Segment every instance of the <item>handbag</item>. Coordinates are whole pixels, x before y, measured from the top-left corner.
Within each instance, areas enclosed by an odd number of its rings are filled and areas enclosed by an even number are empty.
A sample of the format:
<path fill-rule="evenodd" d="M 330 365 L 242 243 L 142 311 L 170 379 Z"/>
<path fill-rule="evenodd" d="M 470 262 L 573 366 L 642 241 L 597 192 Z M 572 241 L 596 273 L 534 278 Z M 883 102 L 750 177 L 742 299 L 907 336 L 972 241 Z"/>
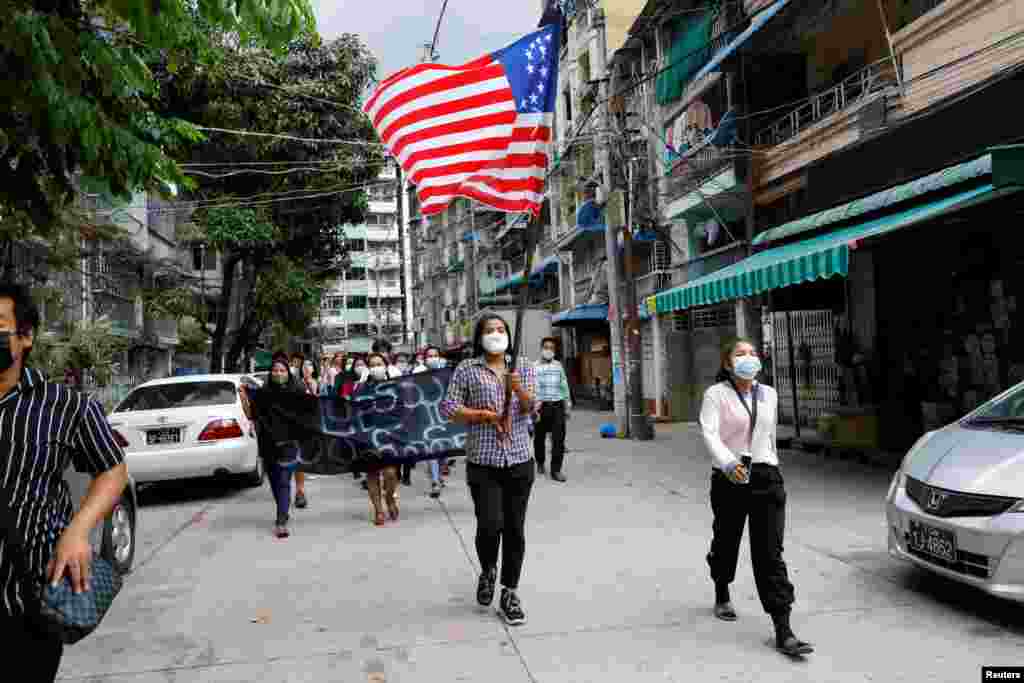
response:
<path fill-rule="evenodd" d="M 9 505 L 4 505 L 0 512 L 0 520 L 6 535 L 6 549 L 13 555 L 15 570 L 20 578 L 27 604 L 28 617 L 37 627 L 67 645 L 73 645 L 92 633 L 100 624 L 123 585 L 123 577 L 114 565 L 98 555 L 93 555 L 88 590 L 79 594 L 75 593 L 68 578 L 64 576 L 55 588 L 44 577 L 33 574 L 28 565 L 23 541 L 17 529 L 14 512 Z"/>

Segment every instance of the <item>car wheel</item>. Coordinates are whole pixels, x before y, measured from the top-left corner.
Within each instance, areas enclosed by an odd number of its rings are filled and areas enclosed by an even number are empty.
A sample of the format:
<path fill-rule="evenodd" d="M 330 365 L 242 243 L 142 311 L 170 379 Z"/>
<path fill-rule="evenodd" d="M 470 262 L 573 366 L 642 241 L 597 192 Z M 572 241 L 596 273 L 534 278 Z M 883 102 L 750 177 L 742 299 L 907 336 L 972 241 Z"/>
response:
<path fill-rule="evenodd" d="M 133 565 L 136 545 L 136 512 L 134 504 L 128 495 L 123 495 L 104 524 L 101 551 L 101 556 L 108 560 L 122 573 L 129 573 Z"/>
<path fill-rule="evenodd" d="M 246 475 L 244 480 L 246 484 L 251 487 L 258 487 L 262 485 L 265 475 L 263 459 L 261 457 L 257 457 L 256 461 L 257 463 L 256 468 L 253 472 Z"/>

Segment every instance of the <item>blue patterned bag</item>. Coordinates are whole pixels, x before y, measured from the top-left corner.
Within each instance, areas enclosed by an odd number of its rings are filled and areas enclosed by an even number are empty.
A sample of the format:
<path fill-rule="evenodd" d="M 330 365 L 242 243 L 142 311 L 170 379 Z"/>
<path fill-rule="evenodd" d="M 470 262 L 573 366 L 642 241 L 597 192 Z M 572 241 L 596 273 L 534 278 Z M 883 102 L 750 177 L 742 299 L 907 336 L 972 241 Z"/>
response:
<path fill-rule="evenodd" d="M 75 644 L 94 631 L 100 623 L 123 585 L 123 577 L 111 563 L 99 556 L 94 556 L 91 565 L 89 590 L 75 595 L 69 578 L 65 577 L 55 588 L 41 576 L 34 576 L 27 564 L 24 544 L 15 526 L 13 513 L 7 505 L 0 509 L 0 521 L 6 533 L 7 549 L 13 553 L 16 570 L 19 574 L 29 602 L 29 616 L 39 628 L 67 645 Z"/>

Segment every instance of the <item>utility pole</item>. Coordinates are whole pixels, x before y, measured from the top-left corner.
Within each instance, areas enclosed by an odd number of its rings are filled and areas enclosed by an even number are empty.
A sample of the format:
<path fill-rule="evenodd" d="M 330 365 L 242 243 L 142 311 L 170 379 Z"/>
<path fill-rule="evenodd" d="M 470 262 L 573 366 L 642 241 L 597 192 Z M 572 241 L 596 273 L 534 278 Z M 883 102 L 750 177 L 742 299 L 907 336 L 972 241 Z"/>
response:
<path fill-rule="evenodd" d="M 406 253 L 405 249 L 406 223 L 404 212 L 404 186 L 401 165 L 395 159 L 396 177 L 397 210 L 396 217 L 398 228 L 400 284 L 402 319 L 402 344 L 408 344 L 408 321 L 407 288 L 408 284 L 406 274 Z"/>
<path fill-rule="evenodd" d="M 473 204 L 473 200 L 467 200 L 470 213 L 470 231 L 471 239 L 469 245 L 470 254 L 468 259 L 467 277 L 469 278 L 468 287 L 468 316 L 470 320 L 473 320 L 479 308 L 478 293 L 477 250 L 478 237 L 476 231 L 475 208 Z"/>
<path fill-rule="evenodd" d="M 629 414 L 626 397 L 628 386 L 624 367 L 626 354 L 622 331 L 623 310 L 619 295 L 619 254 L 617 246 L 617 228 L 612 217 L 605 213 L 606 266 L 609 295 L 609 319 L 612 365 L 612 383 L 615 415 L 619 434 L 629 435 Z M 595 144 L 597 148 L 597 163 L 601 173 L 602 183 L 600 200 L 607 206 L 608 196 L 611 190 L 611 156 L 609 142 L 604 133 L 599 133 Z M 607 50 L 604 17 L 600 16 L 594 23 L 598 38 L 598 47 L 594 73 L 601 82 L 601 95 L 597 101 L 605 101 L 607 94 L 606 64 Z M 604 103 L 596 113 L 596 130 L 608 131 L 608 104 Z"/>
<path fill-rule="evenodd" d="M 628 187 L 627 218 L 624 230 L 624 266 L 626 294 L 626 310 L 623 315 L 628 356 L 630 400 L 629 420 L 631 437 L 635 440 L 653 440 L 653 434 L 647 419 L 642 389 L 643 375 L 643 354 L 633 257 L 633 226 L 635 222 L 634 199 L 634 158 L 629 158 L 627 169 Z"/>

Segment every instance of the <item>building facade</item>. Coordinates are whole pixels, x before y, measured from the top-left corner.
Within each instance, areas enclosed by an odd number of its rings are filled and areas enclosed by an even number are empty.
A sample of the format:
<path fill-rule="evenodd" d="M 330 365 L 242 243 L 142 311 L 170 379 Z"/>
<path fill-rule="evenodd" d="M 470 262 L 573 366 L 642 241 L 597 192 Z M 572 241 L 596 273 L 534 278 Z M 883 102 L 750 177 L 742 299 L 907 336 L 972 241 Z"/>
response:
<path fill-rule="evenodd" d="M 647 289 L 644 338 L 656 366 L 652 409 L 671 417 L 691 420 L 718 364 L 718 346 L 735 333 L 754 338 L 764 351 L 768 379 L 778 387 L 783 418 L 810 430 L 835 417 L 858 420 L 861 445 L 898 451 L 910 445 L 922 431 L 955 418 L 1024 376 L 1015 340 L 1022 333 L 1014 321 L 1020 279 L 1015 268 L 1021 248 L 999 228 L 1020 207 L 1022 132 L 1003 103 L 1021 92 L 1024 64 L 1020 1 L 936 0 L 921 2 L 839 3 L 750 0 L 718 9 L 701 3 L 649 0 L 613 59 L 610 79 L 631 87 L 618 106 L 646 132 L 652 206 L 661 236 L 671 239 L 666 276 L 657 276 Z"/>
<path fill-rule="evenodd" d="M 369 204 L 364 224 L 342 226 L 347 242 L 349 262 L 342 277 L 331 283 L 321 302 L 321 309 L 311 331 L 310 346 L 316 345 L 328 353 L 341 350 L 353 352 L 369 352 L 375 339 L 386 338 L 397 347 L 407 344 L 406 332 L 409 326 L 410 304 L 406 286 L 407 277 L 403 277 L 403 255 L 410 253 L 403 242 L 398 203 L 399 182 L 395 164 L 389 160 L 379 179 L 385 181 L 368 188 Z"/>

